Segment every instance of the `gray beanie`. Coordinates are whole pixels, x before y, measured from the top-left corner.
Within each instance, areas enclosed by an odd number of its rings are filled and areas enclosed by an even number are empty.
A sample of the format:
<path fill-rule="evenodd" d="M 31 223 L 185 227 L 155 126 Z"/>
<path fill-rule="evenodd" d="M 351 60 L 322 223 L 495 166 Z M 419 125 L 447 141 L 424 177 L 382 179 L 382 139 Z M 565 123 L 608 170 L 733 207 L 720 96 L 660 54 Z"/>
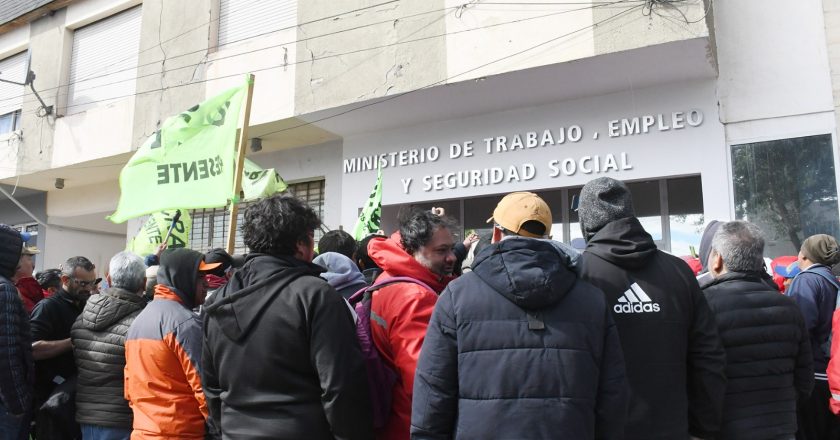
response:
<path fill-rule="evenodd" d="M 581 190 L 578 212 L 582 232 L 586 241 L 607 224 L 616 220 L 635 216 L 631 194 L 627 186 L 621 181 L 607 177 L 601 177 L 587 183 Z"/>

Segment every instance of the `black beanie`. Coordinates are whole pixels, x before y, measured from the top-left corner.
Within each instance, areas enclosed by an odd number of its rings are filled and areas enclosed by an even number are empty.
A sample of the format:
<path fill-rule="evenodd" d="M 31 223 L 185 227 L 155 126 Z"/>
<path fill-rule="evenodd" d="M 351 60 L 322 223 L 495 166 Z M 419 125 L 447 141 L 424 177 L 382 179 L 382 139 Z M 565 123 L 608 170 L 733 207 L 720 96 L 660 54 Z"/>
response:
<path fill-rule="evenodd" d="M 588 182 L 581 190 L 578 212 L 582 233 L 587 241 L 597 232 L 609 223 L 624 218 L 635 217 L 631 194 L 627 186 L 621 181 L 607 177 L 601 177 Z"/>
<path fill-rule="evenodd" d="M 0 275 L 9 278 L 13 277 L 20 260 L 21 253 L 23 248 L 23 241 L 20 233 L 16 230 L 5 224 L 0 224 Z"/>

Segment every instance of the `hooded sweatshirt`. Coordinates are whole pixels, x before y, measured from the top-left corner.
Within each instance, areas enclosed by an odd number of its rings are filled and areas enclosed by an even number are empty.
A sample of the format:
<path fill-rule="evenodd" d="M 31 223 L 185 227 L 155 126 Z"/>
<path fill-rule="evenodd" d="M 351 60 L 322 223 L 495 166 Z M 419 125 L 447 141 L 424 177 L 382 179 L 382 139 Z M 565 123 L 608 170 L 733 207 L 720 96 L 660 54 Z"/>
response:
<path fill-rule="evenodd" d="M 367 286 L 364 275 L 359 270 L 357 265 L 349 258 L 342 254 L 334 252 L 327 252 L 319 255 L 312 262 L 323 267 L 327 270 L 320 275 L 346 299 L 360 289 Z"/>
<path fill-rule="evenodd" d="M 579 280 L 572 269 L 570 256 L 548 241 L 516 237 L 487 247 L 478 254 L 470 272 L 449 284 L 436 304 L 420 357 L 415 382 L 412 418 L 412 439 L 462 438 L 496 438 L 537 439 L 562 437 L 573 439 L 616 439 L 622 437 L 627 398 L 624 367 L 618 335 L 603 293 L 589 283 Z"/>
<path fill-rule="evenodd" d="M 202 334 L 200 321 L 193 312 L 196 282 L 199 276 L 198 268 L 203 257 L 201 253 L 183 248 L 164 251 L 157 276 L 158 284 L 155 288 L 155 297 L 136 318 L 129 329 L 125 345 L 126 360 L 125 375 L 125 397 L 132 409 L 134 418 L 132 439 L 156 439 L 160 438 L 203 439 L 205 434 L 205 420 L 207 416 L 207 408 L 200 378 Z"/>
<path fill-rule="evenodd" d="M 253 253 L 248 255 L 245 264 L 205 305 L 203 384 L 210 409 L 211 433 L 214 438 L 282 439 L 370 439 L 373 435 L 366 371 L 352 320 L 345 302 L 327 282 L 318 276 L 324 270 L 319 266 L 287 256 L 279 257 Z"/>
<path fill-rule="evenodd" d="M 137 294 L 117 287 L 112 287 L 92 296 L 87 302 L 83 311 L 74 324 L 71 333 L 74 354 L 78 370 L 78 376 L 76 400 L 76 419 L 79 423 L 130 429 L 132 425 L 132 412 L 124 396 L 125 341 L 128 330 L 131 324 L 146 304 L 146 300 Z"/>
<path fill-rule="evenodd" d="M 385 427 L 377 434 L 377 438 L 391 440 L 408 439 L 410 434 L 411 402 L 415 371 L 428 324 L 438 295 L 454 277 L 437 275 L 421 264 L 402 248 L 400 234 L 396 232 L 388 238 L 375 238 L 370 241 L 368 247 L 369 257 L 384 271 L 376 280 L 381 282 L 389 278 L 399 276 L 416 278 L 435 290 L 431 291 L 415 283 L 397 283 L 381 288 L 373 293 L 371 305 L 372 319 L 371 330 L 376 347 L 384 362 L 398 374 L 398 382 L 393 388 L 391 414 Z"/>
<path fill-rule="evenodd" d="M 636 217 L 613 221 L 602 228 L 588 241 L 586 250 L 581 257 L 581 277 L 603 290 L 618 328 L 626 364 L 628 381 L 631 389 L 628 419 L 624 438 L 641 440 L 685 438 L 689 433 L 702 439 L 714 435 L 720 427 L 725 389 L 725 353 L 718 335 L 714 318 L 692 272 L 682 260 L 658 250 L 651 237 L 642 227 Z"/>

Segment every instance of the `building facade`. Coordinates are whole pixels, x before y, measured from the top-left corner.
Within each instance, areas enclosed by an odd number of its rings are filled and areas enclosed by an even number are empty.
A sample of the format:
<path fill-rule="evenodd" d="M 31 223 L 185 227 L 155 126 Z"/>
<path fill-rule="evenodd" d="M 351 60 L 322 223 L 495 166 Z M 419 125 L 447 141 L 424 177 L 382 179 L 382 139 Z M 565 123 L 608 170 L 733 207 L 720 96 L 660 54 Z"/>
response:
<path fill-rule="evenodd" d="M 634 195 L 637 213 L 660 247 L 681 256 L 690 253 L 707 221 L 747 218 L 767 231 L 770 256 L 793 254 L 803 238 L 818 231 L 840 236 L 836 131 L 840 91 L 840 37 L 837 0 L 796 3 L 780 1 L 643 0 L 548 2 L 459 0 L 297 1 L 192 0 L 181 2 L 122 0 L 0 1 L 0 78 L 19 84 L 0 83 L 0 186 L 34 215 L 21 218 L 20 206 L 3 197 L 0 221 L 36 228 L 43 251 L 38 267 L 54 266 L 70 255 L 84 254 L 102 266 L 139 228 L 142 218 L 118 226 L 103 219 L 117 207 L 119 171 L 138 147 L 168 117 L 242 81 L 248 71 L 257 75 L 248 137 L 261 139 L 262 150 L 247 152 L 250 159 L 281 174 L 294 192 L 320 211 L 325 229 L 352 228 L 382 166 L 384 231 L 394 230 L 399 212 L 409 207 L 441 206 L 461 223 L 462 231 L 481 230 L 501 194 L 525 189 L 543 194 L 554 211 L 553 238 L 567 242 L 582 235 L 572 205 L 581 186 L 594 177 L 609 176 L 627 181 Z M 193 246 L 199 250 L 222 245 L 228 219 L 222 207 L 193 212 Z M 25 85 L 28 70 L 35 74 L 31 85 Z"/>

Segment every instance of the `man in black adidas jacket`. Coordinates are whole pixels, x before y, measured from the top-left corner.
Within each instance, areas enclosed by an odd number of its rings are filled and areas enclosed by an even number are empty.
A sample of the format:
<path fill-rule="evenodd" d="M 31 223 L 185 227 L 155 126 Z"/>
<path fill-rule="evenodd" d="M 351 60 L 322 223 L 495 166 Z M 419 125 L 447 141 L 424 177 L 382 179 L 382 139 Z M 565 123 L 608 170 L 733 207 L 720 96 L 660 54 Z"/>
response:
<path fill-rule="evenodd" d="M 581 191 L 579 213 L 581 228 L 588 245 L 581 258 L 581 277 L 603 290 L 616 322 L 625 358 L 630 394 L 625 440 L 656 440 L 684 439 L 688 437 L 709 438 L 720 429 L 725 388 L 725 354 L 707 303 L 691 270 L 682 260 L 658 250 L 652 238 L 643 228 L 635 215 L 629 190 L 625 184 L 614 179 L 604 177 L 588 182 Z"/>

